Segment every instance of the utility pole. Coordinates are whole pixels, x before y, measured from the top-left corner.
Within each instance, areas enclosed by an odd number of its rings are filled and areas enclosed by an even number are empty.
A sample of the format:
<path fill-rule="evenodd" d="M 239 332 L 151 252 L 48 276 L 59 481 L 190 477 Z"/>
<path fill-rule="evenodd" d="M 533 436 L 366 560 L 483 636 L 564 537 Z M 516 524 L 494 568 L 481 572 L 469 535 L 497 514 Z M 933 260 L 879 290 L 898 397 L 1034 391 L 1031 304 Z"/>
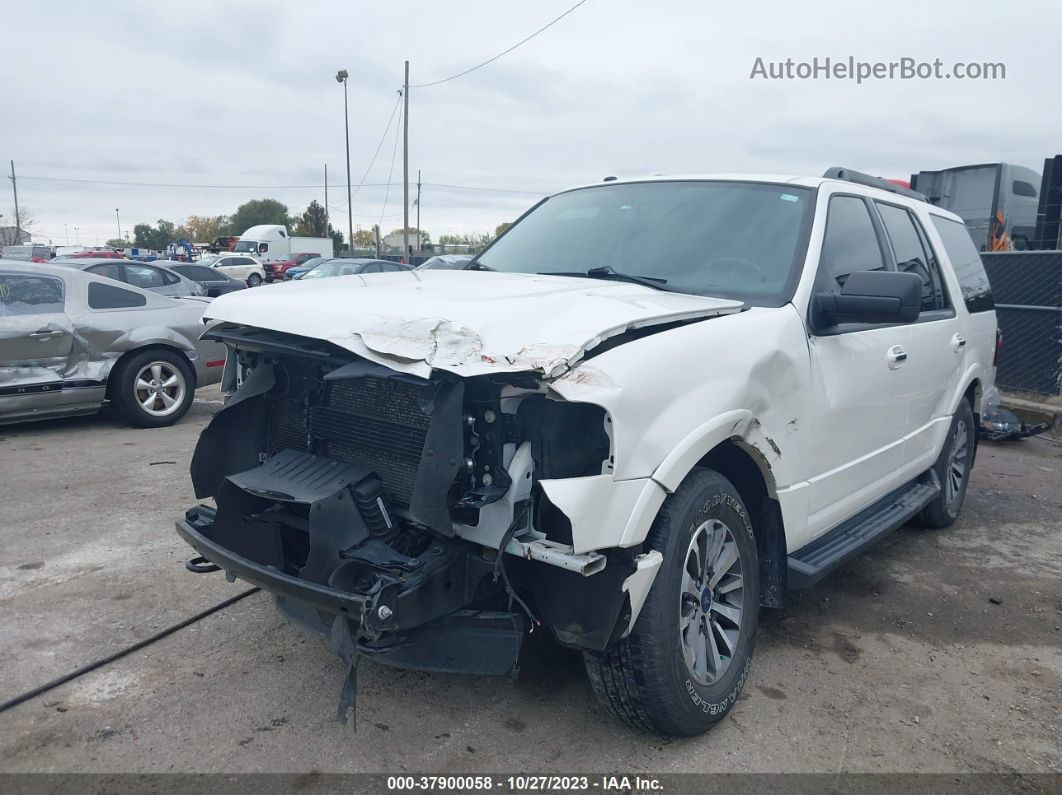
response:
<path fill-rule="evenodd" d="M 375 241 L 375 255 L 377 259 L 380 257 L 380 250 L 381 246 L 380 237 L 380 232 L 379 225 L 374 225 L 373 229 Z"/>
<path fill-rule="evenodd" d="M 65 222 L 64 224 L 64 231 L 65 245 L 69 245 L 68 230 L 67 226 L 68 226 Z"/>
<path fill-rule="evenodd" d="M 10 161 L 11 171 L 10 180 L 12 181 L 12 185 L 14 197 L 15 221 L 15 244 L 21 244 L 20 235 L 21 235 L 20 220 L 20 215 L 17 192 L 17 184 L 13 160 Z"/>
<path fill-rule="evenodd" d="M 403 181 L 404 211 L 403 216 L 404 220 L 403 229 L 403 262 L 409 255 L 409 199 L 408 144 L 409 78 L 409 64 L 408 59 L 405 64 L 403 99 L 404 103 L 403 116 Z"/>
<path fill-rule="evenodd" d="M 122 232 L 121 228 L 120 219 L 119 209 L 117 207 L 115 211 L 116 213 L 117 224 L 118 230 L 118 240 L 122 242 Z"/>
<path fill-rule="evenodd" d="M 417 195 L 416 201 L 415 203 L 417 208 L 416 217 L 417 239 L 417 245 L 416 250 L 418 255 L 421 253 L 422 237 L 420 222 L 421 187 L 421 172 L 418 168 Z"/>
<path fill-rule="evenodd" d="M 328 169 L 327 162 L 324 166 L 324 194 L 326 219 L 325 237 L 330 236 L 328 231 L 330 223 L 328 197 Z"/>

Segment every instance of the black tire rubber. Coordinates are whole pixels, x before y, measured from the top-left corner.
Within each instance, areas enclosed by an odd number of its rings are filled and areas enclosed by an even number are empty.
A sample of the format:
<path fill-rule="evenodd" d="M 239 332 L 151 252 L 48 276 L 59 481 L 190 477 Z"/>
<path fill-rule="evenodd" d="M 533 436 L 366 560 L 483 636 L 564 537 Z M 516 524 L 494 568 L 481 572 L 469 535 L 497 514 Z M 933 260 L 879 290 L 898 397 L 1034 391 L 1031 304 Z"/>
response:
<path fill-rule="evenodd" d="M 246 282 L 248 287 L 252 288 L 261 285 L 263 281 L 262 277 L 256 273 L 251 273 L 247 278 Z"/>
<path fill-rule="evenodd" d="M 963 399 L 952 418 L 945 443 L 933 467 L 941 483 L 941 493 L 918 514 L 917 523 L 930 528 L 943 528 L 951 525 L 957 520 L 963 504 L 971 473 L 977 444 L 977 434 L 972 407 L 968 400 Z M 946 482 L 949 466 L 956 441 L 956 430 L 961 420 L 965 421 L 967 430 L 966 477 L 962 484 L 958 501 L 952 506 L 948 506 Z"/>
<path fill-rule="evenodd" d="M 754 530 L 738 492 L 726 478 L 712 470 L 697 468 L 690 473 L 675 493 L 666 499 L 646 539 L 645 548 L 661 551 L 664 559 L 632 632 L 605 653 L 584 652 L 584 662 L 594 692 L 609 712 L 633 727 L 650 732 L 674 736 L 694 736 L 704 733 L 724 718 L 734 706 L 746 681 L 754 649 L 759 603 L 759 569 Z M 710 518 L 718 518 L 731 526 L 739 549 L 746 586 L 743 595 L 743 619 L 733 660 L 717 683 L 704 687 L 691 678 L 682 655 L 677 608 L 686 553 L 694 531 Z"/>
<path fill-rule="evenodd" d="M 115 373 L 111 374 L 108 385 L 108 395 L 112 406 L 130 424 L 141 428 L 166 427 L 175 424 L 188 412 L 194 398 L 195 386 L 195 373 L 182 355 L 176 352 L 160 348 L 153 348 L 134 354 L 122 362 Z M 161 417 L 151 415 L 144 411 L 134 397 L 134 379 L 141 368 L 154 361 L 164 361 L 180 369 L 186 381 L 185 396 L 180 406 L 171 414 Z"/>

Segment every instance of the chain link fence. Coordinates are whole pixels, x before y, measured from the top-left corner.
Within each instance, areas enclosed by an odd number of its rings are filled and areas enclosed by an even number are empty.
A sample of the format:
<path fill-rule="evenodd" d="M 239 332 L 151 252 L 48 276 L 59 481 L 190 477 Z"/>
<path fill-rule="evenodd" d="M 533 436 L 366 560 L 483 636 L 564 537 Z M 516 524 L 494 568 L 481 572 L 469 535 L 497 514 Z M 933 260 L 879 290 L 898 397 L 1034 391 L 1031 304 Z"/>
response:
<path fill-rule="evenodd" d="M 983 252 L 982 258 L 992 287 L 999 326 L 1003 334 L 1003 346 L 999 358 L 996 382 L 1002 388 L 1054 397 L 1062 396 L 1062 251 L 1012 251 L 995 253 Z"/>

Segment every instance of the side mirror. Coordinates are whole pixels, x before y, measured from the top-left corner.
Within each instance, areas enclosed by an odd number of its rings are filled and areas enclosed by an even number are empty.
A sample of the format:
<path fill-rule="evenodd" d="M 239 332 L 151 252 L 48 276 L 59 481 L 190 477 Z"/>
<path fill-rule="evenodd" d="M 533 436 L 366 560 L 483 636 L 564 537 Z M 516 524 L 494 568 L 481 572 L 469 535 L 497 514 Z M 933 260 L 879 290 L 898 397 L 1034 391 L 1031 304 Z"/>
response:
<path fill-rule="evenodd" d="M 814 312 L 816 325 L 826 328 L 841 323 L 910 323 L 916 321 L 920 312 L 923 284 L 922 280 L 917 274 L 891 271 L 855 271 L 848 276 L 840 293 L 820 292 L 814 296 Z"/>
<path fill-rule="evenodd" d="M 207 297 L 218 297 L 220 294 L 220 289 L 216 287 L 208 287 L 206 293 Z"/>

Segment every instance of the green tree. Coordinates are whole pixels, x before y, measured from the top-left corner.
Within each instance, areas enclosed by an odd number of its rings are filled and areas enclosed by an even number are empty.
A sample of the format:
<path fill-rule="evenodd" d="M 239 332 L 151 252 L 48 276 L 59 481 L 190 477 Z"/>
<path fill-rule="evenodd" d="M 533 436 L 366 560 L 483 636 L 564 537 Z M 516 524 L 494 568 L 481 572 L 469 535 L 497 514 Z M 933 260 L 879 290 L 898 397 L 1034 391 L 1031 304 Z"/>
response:
<path fill-rule="evenodd" d="M 157 250 L 164 250 L 169 244 L 177 238 L 177 231 L 175 225 L 171 222 L 160 218 L 155 228 L 145 223 L 136 224 L 133 229 L 134 237 L 134 245 L 139 248 L 145 248 Z"/>
<path fill-rule="evenodd" d="M 325 237 L 330 235 L 327 230 L 329 226 L 325 208 L 314 199 L 299 218 L 295 228 L 295 234 L 299 236 L 314 237 Z"/>
<path fill-rule="evenodd" d="M 275 224 L 290 228 L 292 225 L 286 205 L 274 199 L 255 199 L 241 204 L 229 220 L 227 231 L 231 234 L 241 235 L 249 228 L 256 225 Z"/>
<path fill-rule="evenodd" d="M 499 236 L 503 233 L 511 226 L 511 222 L 504 222 L 495 227 L 495 237 Z"/>
<path fill-rule="evenodd" d="M 345 237 L 342 232 L 334 229 L 330 223 L 328 226 L 328 236 L 332 237 L 334 250 L 337 254 L 343 249 Z"/>
<path fill-rule="evenodd" d="M 106 241 L 106 246 L 112 248 L 117 249 L 121 249 L 125 248 L 130 247 L 130 241 L 123 239 L 114 238 L 116 239 L 110 239 Z"/>

